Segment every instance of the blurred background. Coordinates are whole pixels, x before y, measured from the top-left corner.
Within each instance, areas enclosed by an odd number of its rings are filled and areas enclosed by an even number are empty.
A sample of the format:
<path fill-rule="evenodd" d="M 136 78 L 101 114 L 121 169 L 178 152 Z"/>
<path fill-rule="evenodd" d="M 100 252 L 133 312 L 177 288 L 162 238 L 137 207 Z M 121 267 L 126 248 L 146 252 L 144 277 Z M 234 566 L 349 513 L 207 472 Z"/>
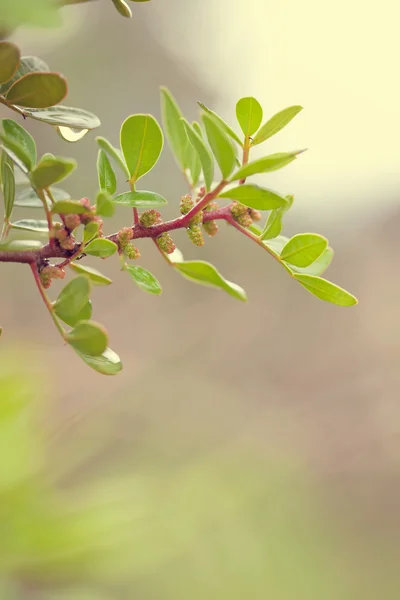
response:
<path fill-rule="evenodd" d="M 226 227 L 200 251 L 180 231 L 173 237 L 186 258 L 205 258 L 246 289 L 250 301 L 245 305 L 216 291 L 191 284 L 166 268 L 152 245 L 142 241 L 140 263 L 155 274 L 164 287 L 161 297 L 146 296 L 121 274 L 116 262 L 105 261 L 102 271 L 113 279 L 115 285 L 94 290 L 94 318 L 108 326 L 111 347 L 119 353 L 126 369 L 116 378 L 105 378 L 88 369 L 68 348 L 63 347 L 25 268 L 1 264 L 1 360 L 4 403 L 13 394 L 39 403 L 34 434 L 43 429 L 41 478 L 62 497 L 63 510 L 85 509 L 98 520 L 75 538 L 76 548 L 86 547 L 94 530 L 101 546 L 87 560 L 61 540 L 39 567 L 25 558 L 13 566 L 7 541 L 0 567 L 7 575 L 4 585 L 22 584 L 22 598 L 179 600 L 185 598 L 246 598 L 284 600 L 399 598 L 400 582 L 397 559 L 400 549 L 400 369 L 399 276 L 391 266 L 400 252 L 399 80 L 397 76 L 400 45 L 397 30 L 399 6 L 392 0 L 373 3 L 339 0 L 332 6 L 312 0 L 278 2 L 211 0 L 158 0 L 132 6 L 134 19 L 125 21 L 106 0 L 64 8 L 64 28 L 55 31 L 19 29 L 13 37 L 25 54 L 37 54 L 69 79 L 68 105 L 91 109 L 103 121 L 99 133 L 117 145 L 121 121 L 134 112 L 149 112 L 160 118 L 159 85 L 169 86 L 188 118 L 197 118 L 196 101 L 201 100 L 233 124 L 236 100 L 245 95 L 256 95 L 268 116 L 294 103 L 305 109 L 285 130 L 268 142 L 270 152 L 310 148 L 289 167 L 258 180 L 296 199 L 283 234 L 314 230 L 327 236 L 336 253 L 327 277 L 357 295 L 360 305 L 348 310 L 318 301 L 295 283 L 265 255 Z M 95 134 L 91 133 L 75 146 L 62 141 L 49 126 L 25 122 L 41 151 L 78 158 L 79 169 L 64 186 L 74 197 L 93 197 L 97 190 Z M 168 149 L 145 184 L 169 199 L 166 217 L 175 215 L 185 185 Z M 127 212 L 121 207 L 109 225 L 111 232 L 127 224 Z M 18 438 L 16 434 L 0 442 L 4 464 Z M 0 539 L 6 540 L 8 513 L 4 510 Z"/>

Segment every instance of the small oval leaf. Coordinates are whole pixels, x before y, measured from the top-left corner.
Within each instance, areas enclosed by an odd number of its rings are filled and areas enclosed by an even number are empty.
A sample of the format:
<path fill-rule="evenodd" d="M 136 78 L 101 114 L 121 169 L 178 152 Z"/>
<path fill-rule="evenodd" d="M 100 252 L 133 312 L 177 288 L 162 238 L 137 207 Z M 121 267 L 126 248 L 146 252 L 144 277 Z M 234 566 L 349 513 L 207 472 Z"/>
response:
<path fill-rule="evenodd" d="M 91 112 L 78 108 L 60 105 L 58 106 L 53 106 L 46 109 L 24 109 L 24 112 L 27 117 L 40 121 L 59 128 L 64 127 L 76 130 L 91 130 L 99 127 L 101 123 L 98 117 Z"/>
<path fill-rule="evenodd" d="M 7 82 L 13 77 L 17 70 L 20 63 L 20 52 L 18 47 L 14 44 L 10 42 L 6 41 L 0 41 L 0 84 L 3 84 Z"/>
<path fill-rule="evenodd" d="M 209 191 L 213 181 L 214 175 L 214 160 L 212 155 L 202 138 L 188 122 L 184 119 L 182 119 L 189 141 L 198 155 L 201 165 L 206 189 Z"/>
<path fill-rule="evenodd" d="M 19 220 L 12 223 L 11 226 L 14 229 L 24 230 L 28 231 L 32 231 L 38 233 L 43 233 L 48 234 L 48 224 L 46 220 L 22 219 L 24 220 Z"/>
<path fill-rule="evenodd" d="M 265 141 L 277 133 L 282 129 L 302 110 L 302 106 L 291 106 L 279 112 L 272 117 L 268 122 L 264 124 L 253 139 L 252 144 L 253 146 L 261 143 Z"/>
<path fill-rule="evenodd" d="M 272 210 L 283 206 L 287 204 L 286 199 L 275 192 L 265 188 L 250 184 L 246 184 L 229 190 L 219 195 L 219 198 L 229 198 L 256 210 Z"/>
<path fill-rule="evenodd" d="M 53 157 L 55 158 L 42 158 L 38 165 L 31 173 L 31 180 L 35 188 L 40 189 L 45 189 L 69 176 L 76 167 L 77 165 L 76 160 Z"/>
<path fill-rule="evenodd" d="M 355 296 L 354 296 L 347 291 L 333 283 L 320 277 L 306 274 L 294 273 L 293 276 L 306 290 L 322 300 L 341 306 L 351 306 L 356 305 L 358 301 Z"/>
<path fill-rule="evenodd" d="M 130 182 L 134 183 L 153 168 L 157 162 L 161 153 L 163 146 L 163 133 L 156 119 L 150 115 L 142 114 L 137 114 L 127 118 L 122 125 L 120 136 L 121 147 L 130 175 Z"/>
<path fill-rule="evenodd" d="M 304 233 L 305 234 L 298 234 L 292 237 L 283 248 L 280 255 L 281 260 L 299 267 L 306 267 L 313 263 L 322 253 L 327 248 L 328 240 L 321 235 Z"/>
<path fill-rule="evenodd" d="M 43 202 L 37 194 L 32 188 L 27 188 L 16 196 L 15 202 L 15 206 L 29 208 L 43 208 Z M 49 192 L 50 191 L 55 201 L 62 200 L 68 200 L 70 197 L 69 193 L 61 189 L 57 188 L 50 188 Z M 47 205 L 51 208 L 52 205 L 49 199 L 47 197 Z"/>
<path fill-rule="evenodd" d="M 111 200 L 109 195 L 105 192 L 98 192 L 96 199 L 96 214 L 101 216 L 108 217 L 113 217 L 115 210 L 115 205 Z"/>
<path fill-rule="evenodd" d="M 216 123 L 211 116 L 206 113 L 202 115 L 202 118 L 206 132 L 208 141 L 218 164 L 223 178 L 227 179 L 236 165 L 236 156 L 234 148 L 230 139 Z"/>
<path fill-rule="evenodd" d="M 159 207 L 167 204 L 167 200 L 162 196 L 154 192 L 144 191 L 136 191 L 132 192 L 127 192 L 120 194 L 116 196 L 112 199 L 114 203 L 132 207 L 143 208 Z"/>
<path fill-rule="evenodd" d="M 218 114 L 207 107 L 207 106 L 200 102 L 198 104 L 202 110 L 203 110 L 212 117 L 218 126 L 230 137 L 238 144 L 242 147 L 243 143 L 235 132 Z"/>
<path fill-rule="evenodd" d="M 64 321 L 68 323 L 73 320 L 78 318 L 84 308 L 89 301 L 90 291 L 91 287 L 90 282 L 86 276 L 78 276 L 69 282 L 61 291 L 56 301 L 53 305 L 53 309 L 56 315 Z"/>
<path fill-rule="evenodd" d="M 115 174 L 108 158 L 105 152 L 101 148 L 98 153 L 97 164 L 98 179 L 99 183 L 100 190 L 105 191 L 112 196 L 115 193 L 117 185 L 116 178 Z"/>
<path fill-rule="evenodd" d="M 96 141 L 101 149 L 109 155 L 118 165 L 127 176 L 130 177 L 130 173 L 122 155 L 121 151 L 113 146 L 106 138 L 98 136 L 100 137 L 96 137 Z"/>
<path fill-rule="evenodd" d="M 83 214 L 91 212 L 87 207 L 83 206 L 80 202 L 71 200 L 59 200 L 54 203 L 51 207 L 52 214 Z"/>
<path fill-rule="evenodd" d="M 110 285 L 113 281 L 95 269 L 86 265 L 77 264 L 73 262 L 69 264 L 70 268 L 80 275 L 83 275 L 89 278 L 90 281 L 95 285 L 99 286 L 103 286 Z"/>
<path fill-rule="evenodd" d="M 236 284 L 224 279 L 214 266 L 204 261 L 186 261 L 174 263 L 174 267 L 186 278 L 202 285 L 219 288 L 225 291 L 230 295 L 235 298 L 243 301 L 247 301 L 247 296 L 244 290 Z"/>
<path fill-rule="evenodd" d="M 36 72 L 34 73 L 28 73 L 14 83 L 7 92 L 7 101 L 20 106 L 32 108 L 47 108 L 55 105 L 62 101 L 67 93 L 67 83 L 65 78 L 58 73 L 44 72 Z"/>
<path fill-rule="evenodd" d="M 135 283 L 144 291 L 158 295 L 162 293 L 162 289 L 157 279 L 147 270 L 139 266 L 135 265 L 126 265 L 125 269 L 130 275 Z"/>
<path fill-rule="evenodd" d="M 90 255 L 99 257 L 104 258 L 108 257 L 112 255 L 116 252 L 118 248 L 116 244 L 110 240 L 103 238 L 99 238 L 92 241 L 84 248 L 84 252 Z"/>
<path fill-rule="evenodd" d="M 13 120 L 7 119 L 3 119 L 2 122 L 3 129 L 8 139 L 13 139 L 18 146 L 23 150 L 24 162 L 28 170 L 31 171 L 36 164 L 37 156 L 36 144 L 33 138 L 23 127 Z M 22 156 L 20 156 L 21 160 Z"/>
<path fill-rule="evenodd" d="M 234 181 L 247 178 L 252 175 L 268 172 L 272 172 L 281 168 L 287 165 L 296 159 L 297 155 L 304 151 L 303 150 L 299 151 L 282 153 L 276 153 L 260 159 L 251 162 L 245 165 L 235 172 L 229 181 Z"/>
<path fill-rule="evenodd" d="M 2 172 L 3 170 L 3 183 L 4 209 L 4 213 L 5 219 L 9 219 L 12 213 L 13 208 L 15 200 L 15 182 L 14 173 L 13 169 L 8 162 L 4 162 Z"/>
<path fill-rule="evenodd" d="M 123 366 L 121 361 L 118 355 L 113 351 L 109 348 L 107 348 L 100 356 L 92 357 L 77 351 L 78 356 L 89 366 L 96 371 L 101 374 L 111 376 L 118 374 L 122 370 Z"/>
<path fill-rule="evenodd" d="M 108 339 L 107 333 L 103 326 L 93 321 L 81 321 L 69 332 L 65 336 L 65 340 L 76 350 L 89 356 L 99 356 L 107 349 Z"/>
<path fill-rule="evenodd" d="M 62 318 L 58 315 L 61 320 L 69 326 L 74 327 L 78 322 L 83 321 L 90 320 L 92 315 L 92 304 L 90 300 L 84 306 L 80 312 L 76 314 L 72 315 L 68 314 L 64 314 Z"/>
<path fill-rule="evenodd" d="M 239 100 L 236 106 L 236 115 L 240 126 L 245 136 L 248 137 L 252 136 L 259 128 L 262 122 L 263 112 L 262 108 L 258 101 L 253 97 L 246 97 Z"/>

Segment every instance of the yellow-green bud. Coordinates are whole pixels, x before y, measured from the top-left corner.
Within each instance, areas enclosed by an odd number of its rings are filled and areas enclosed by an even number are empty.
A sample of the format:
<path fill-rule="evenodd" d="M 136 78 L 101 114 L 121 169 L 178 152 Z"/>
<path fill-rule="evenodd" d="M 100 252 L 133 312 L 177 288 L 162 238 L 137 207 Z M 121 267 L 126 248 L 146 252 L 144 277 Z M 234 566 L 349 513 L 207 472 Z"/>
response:
<path fill-rule="evenodd" d="M 66 214 L 64 217 L 64 222 L 65 226 L 68 230 L 72 231 L 78 227 L 81 223 L 81 220 L 80 215 L 74 214 Z"/>
<path fill-rule="evenodd" d="M 124 254 L 130 259 L 134 260 L 140 258 L 140 252 L 136 246 L 131 242 L 126 245 L 123 249 Z"/>
<path fill-rule="evenodd" d="M 180 210 L 181 214 L 185 215 L 186 214 L 193 208 L 195 204 L 191 196 L 187 194 L 187 195 L 181 197 L 180 206 Z"/>
<path fill-rule="evenodd" d="M 117 239 L 122 250 L 124 250 L 127 245 L 133 237 L 133 232 L 132 228 L 126 227 L 124 227 L 119 231 L 117 235 Z"/>
<path fill-rule="evenodd" d="M 149 227 L 158 223 L 161 221 L 161 216 L 160 212 L 154 209 L 149 209 L 151 210 L 144 211 L 140 216 L 140 225 L 143 227 Z"/>
<path fill-rule="evenodd" d="M 219 229 L 218 225 L 215 220 L 211 220 L 203 223 L 203 228 L 206 233 L 211 237 L 215 236 L 218 233 Z"/>
<path fill-rule="evenodd" d="M 204 239 L 202 231 L 199 225 L 195 225 L 188 228 L 187 231 L 189 238 L 196 246 L 203 246 L 204 244 Z"/>
<path fill-rule="evenodd" d="M 176 248 L 176 246 L 168 232 L 161 234 L 157 239 L 157 243 L 160 249 L 167 254 L 171 254 Z"/>

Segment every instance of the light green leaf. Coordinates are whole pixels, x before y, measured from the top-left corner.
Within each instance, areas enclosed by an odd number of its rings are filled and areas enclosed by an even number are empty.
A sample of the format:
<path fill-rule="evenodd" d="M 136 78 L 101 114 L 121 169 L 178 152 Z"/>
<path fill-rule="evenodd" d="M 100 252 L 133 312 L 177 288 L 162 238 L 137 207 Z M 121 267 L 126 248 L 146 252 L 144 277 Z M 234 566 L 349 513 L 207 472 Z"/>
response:
<path fill-rule="evenodd" d="M 359 302 L 354 296 L 342 288 L 320 277 L 298 273 L 294 273 L 293 276 L 306 290 L 322 300 L 341 306 L 350 306 L 355 305 Z"/>
<path fill-rule="evenodd" d="M 264 124 L 253 139 L 252 144 L 253 146 L 261 143 L 265 141 L 277 133 L 282 129 L 302 110 L 302 106 L 291 106 L 274 115 L 269 121 Z"/>
<path fill-rule="evenodd" d="M 18 194 L 17 194 L 14 205 L 19 207 L 32 208 L 43 208 L 43 204 L 40 198 L 32 188 L 28 188 Z M 62 200 L 68 200 L 70 197 L 69 193 L 61 189 L 52 187 L 50 191 L 55 201 Z M 47 199 L 47 204 L 51 209 L 51 203 L 49 199 Z"/>
<path fill-rule="evenodd" d="M 99 224 L 95 221 L 91 221 L 85 226 L 83 236 L 83 243 L 87 245 L 90 241 L 98 236 L 99 228 Z"/>
<path fill-rule="evenodd" d="M 305 233 L 303 234 L 297 234 L 290 239 L 281 251 L 280 258 L 291 265 L 292 264 L 299 267 L 306 267 L 313 263 L 322 253 L 327 248 L 328 240 L 321 235 Z"/>
<path fill-rule="evenodd" d="M 110 285 L 113 281 L 95 269 L 86 265 L 77 264 L 73 262 L 69 264 L 70 268 L 80 275 L 83 275 L 89 278 L 91 282 L 95 285 L 102 286 Z"/>
<path fill-rule="evenodd" d="M 243 132 L 246 137 L 252 136 L 259 128 L 262 122 L 263 112 L 262 108 L 258 101 L 253 97 L 246 97 L 239 100 L 236 106 L 236 113 L 237 119 Z"/>
<path fill-rule="evenodd" d="M 162 293 L 162 289 L 157 279 L 147 270 L 139 266 L 133 265 L 126 265 L 125 270 L 129 272 L 134 282 L 144 291 L 158 295 Z"/>
<path fill-rule="evenodd" d="M 26 174 L 28 174 L 32 167 L 31 158 L 24 147 L 14 138 L 0 132 L 0 139 L 4 150 L 10 157 L 19 168 Z"/>
<path fill-rule="evenodd" d="M 223 178 L 226 179 L 230 176 L 236 164 L 236 156 L 234 148 L 230 139 L 219 127 L 210 115 L 205 112 L 202 116 L 203 124 L 204 124 L 208 141 L 219 166 Z"/>
<path fill-rule="evenodd" d="M 234 181 L 242 179 L 245 179 L 251 175 L 275 171 L 291 163 L 303 150 L 294 152 L 278 153 L 272 154 L 266 157 L 253 161 L 242 167 L 237 171 L 234 174 L 230 179 L 230 181 Z"/>
<path fill-rule="evenodd" d="M 107 349 L 108 339 L 107 333 L 103 326 L 93 321 L 80 321 L 74 328 L 74 329 L 65 335 L 65 340 L 75 349 L 79 352 L 89 356 L 99 356 Z"/>
<path fill-rule="evenodd" d="M 191 182 L 192 186 L 196 186 L 199 180 L 202 170 L 200 160 L 197 151 L 193 147 L 187 138 L 186 129 L 184 128 L 185 135 L 187 139 L 187 148 L 186 150 L 187 154 L 190 158 L 190 162 L 189 169 L 191 178 Z M 200 125 L 196 121 L 192 122 L 192 126 L 195 131 L 201 131 Z"/>
<path fill-rule="evenodd" d="M 277 209 L 272 211 L 268 217 L 267 221 L 263 230 L 261 234 L 261 240 L 268 240 L 272 238 L 276 238 L 281 233 L 282 227 L 282 221 L 284 213 L 283 209 Z"/>
<path fill-rule="evenodd" d="M 54 312 L 59 318 L 68 323 L 79 317 L 82 311 L 89 301 L 91 285 L 87 277 L 83 276 L 78 276 L 67 284 L 62 290 L 53 306 Z"/>
<path fill-rule="evenodd" d="M 7 2 L 6 8 L 1 10 L 1 24 L 5 29 L 18 27 L 22 24 L 44 27 L 52 27 L 60 24 L 60 18 L 57 12 L 57 4 L 46 0 L 17 0 L 17 1 Z"/>
<path fill-rule="evenodd" d="M 163 134 L 161 129 L 155 118 L 150 115 L 138 114 L 127 118 L 122 125 L 120 137 L 121 141 L 121 147 L 127 165 L 129 170 L 131 183 L 134 183 L 153 168 L 157 162 L 161 153 L 163 146 Z"/>
<path fill-rule="evenodd" d="M 264 245 L 275 252 L 279 258 L 282 250 L 289 240 L 289 238 L 285 236 L 281 235 L 278 234 L 277 236 L 272 239 L 268 239 L 267 241 L 264 241 Z"/>
<path fill-rule="evenodd" d="M 115 207 L 108 194 L 104 192 L 98 192 L 96 200 L 96 214 L 101 216 L 108 217 L 112 217 L 115 211 Z"/>
<path fill-rule="evenodd" d="M 132 13 L 130 8 L 124 0 L 112 0 L 113 3 L 118 12 L 123 16 L 127 18 L 131 18 L 132 17 Z"/>
<path fill-rule="evenodd" d="M 186 151 L 189 145 L 186 133 L 185 128 L 182 122 L 182 113 L 175 99 L 169 90 L 165 87 L 161 87 L 161 102 L 162 122 L 169 145 L 180 168 L 184 171 L 190 166 L 186 157 Z"/>
<path fill-rule="evenodd" d="M 63 322 L 72 327 L 81 321 L 86 321 L 91 319 L 92 313 L 92 302 L 89 300 L 83 307 L 79 313 L 72 315 L 68 314 L 64 314 L 62 319 L 59 315 L 59 317 Z"/>
<path fill-rule="evenodd" d="M 108 257 L 112 255 L 116 252 L 118 248 L 116 244 L 110 240 L 103 238 L 99 238 L 92 241 L 84 248 L 84 252 L 90 255 L 99 257 L 104 258 Z"/>
<path fill-rule="evenodd" d="M 98 179 L 99 183 L 100 190 L 105 191 L 112 196 L 115 192 L 117 186 L 116 177 L 109 160 L 105 152 L 101 148 L 98 153 L 97 164 Z"/>
<path fill-rule="evenodd" d="M 7 92 L 7 101 L 20 106 L 34 108 L 47 108 L 55 105 L 62 101 L 67 93 L 67 83 L 65 78 L 58 73 L 44 72 L 45 73 L 36 72 L 34 73 L 28 73 L 14 83 Z"/>
<path fill-rule="evenodd" d="M 247 296 L 244 290 L 236 284 L 224 279 L 214 266 L 204 261 L 186 261 L 182 262 L 174 263 L 175 269 L 188 279 L 197 283 L 207 286 L 219 288 L 225 291 L 230 295 L 235 298 L 243 301 L 247 301 Z"/>
<path fill-rule="evenodd" d="M 74 169 L 76 168 L 77 164 L 75 160 L 54 157 L 56 158 L 42 158 L 36 168 L 32 171 L 31 176 L 32 183 L 36 189 L 45 189 L 69 176 Z"/>
<path fill-rule="evenodd" d="M 202 169 L 206 188 L 209 192 L 214 176 L 214 163 L 213 156 L 201 137 L 189 123 L 184 119 L 182 119 L 189 141 L 198 155 Z"/>
<path fill-rule="evenodd" d="M 5 219 L 9 219 L 12 213 L 13 208 L 15 199 L 15 182 L 14 173 L 13 169 L 8 162 L 4 162 L 2 172 L 3 170 L 3 185 L 4 207 L 5 207 L 4 212 Z"/>
<path fill-rule="evenodd" d="M 199 106 L 208 114 L 212 117 L 218 126 L 241 147 L 243 146 L 243 142 L 235 132 L 218 114 L 207 107 L 207 106 L 200 102 L 198 102 Z"/>
<path fill-rule="evenodd" d="M 0 246 L 2 250 L 12 251 L 16 251 L 21 252 L 19 251 L 36 250 L 42 248 L 43 244 L 37 240 L 14 240 L 4 243 L 0 243 Z"/>
<path fill-rule="evenodd" d="M 24 112 L 27 117 L 40 121 L 59 128 L 69 128 L 74 131 L 82 130 L 83 131 L 95 129 L 101 125 L 99 118 L 91 112 L 78 108 L 59 105 L 57 106 L 53 106 L 46 109 L 24 109 Z M 62 135 L 66 140 L 65 131 Z"/>
<path fill-rule="evenodd" d="M 109 348 L 105 348 L 107 349 L 99 356 L 95 357 L 89 356 L 77 351 L 78 356 L 92 368 L 96 371 L 104 375 L 109 375 L 109 376 L 118 374 L 122 370 L 123 366 L 121 361 L 118 355 L 113 351 Z"/>
<path fill-rule="evenodd" d="M 285 198 L 274 192 L 268 189 L 257 186 L 258 185 L 247 184 L 229 190 L 220 194 L 218 198 L 229 198 L 256 210 L 271 210 L 286 205 L 287 202 Z"/>
<path fill-rule="evenodd" d="M 324 271 L 328 268 L 332 261 L 334 253 L 332 248 L 327 247 L 323 252 L 312 264 L 307 267 L 296 267 L 291 264 L 291 269 L 296 272 L 305 274 L 310 275 L 318 276 L 322 275 Z"/>
<path fill-rule="evenodd" d="M 91 212 L 87 207 L 83 206 L 80 202 L 71 200 L 61 200 L 57 201 L 52 205 L 51 210 L 53 214 L 83 214 Z"/>
<path fill-rule="evenodd" d="M 48 233 L 48 224 L 46 220 L 22 219 L 24 220 L 19 220 L 12 223 L 11 226 L 14 229 L 33 231 L 37 233 Z"/>
<path fill-rule="evenodd" d="M 158 207 L 163 206 L 167 204 L 167 200 L 162 196 L 154 192 L 144 191 L 136 191 L 132 192 L 127 192 L 120 194 L 116 196 L 112 199 L 114 203 L 132 207 L 141 208 L 145 208 Z"/>
<path fill-rule="evenodd" d="M 101 149 L 109 155 L 118 165 L 127 176 L 130 177 L 130 174 L 127 166 L 122 156 L 121 151 L 113 146 L 106 138 L 102 137 L 96 137 L 96 141 Z"/>
<path fill-rule="evenodd" d="M 3 129 L 8 139 L 13 139 L 15 143 L 22 149 L 24 158 L 20 155 L 21 161 L 22 159 L 28 169 L 30 172 L 36 164 L 37 158 L 36 144 L 33 138 L 23 127 L 13 120 L 7 119 L 3 119 L 2 122 Z"/>
<path fill-rule="evenodd" d="M 20 52 L 18 47 L 14 44 L 10 42 L 6 41 L 0 41 L 0 85 L 8 81 L 13 77 L 17 70 L 20 62 Z"/>

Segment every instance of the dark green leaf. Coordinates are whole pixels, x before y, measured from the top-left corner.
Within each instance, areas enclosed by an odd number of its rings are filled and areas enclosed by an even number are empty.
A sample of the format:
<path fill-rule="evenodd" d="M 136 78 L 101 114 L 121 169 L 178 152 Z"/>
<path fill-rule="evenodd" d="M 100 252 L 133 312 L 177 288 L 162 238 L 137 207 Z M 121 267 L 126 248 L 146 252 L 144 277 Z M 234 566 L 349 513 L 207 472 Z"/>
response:
<path fill-rule="evenodd" d="M 304 233 L 305 234 L 298 234 L 292 237 L 283 248 L 280 255 L 281 259 L 288 263 L 298 267 L 306 267 L 312 264 L 322 253 L 326 249 L 329 241 L 321 235 Z"/>
<path fill-rule="evenodd" d="M 102 137 L 96 137 L 96 141 L 101 149 L 114 159 L 114 160 L 120 167 L 125 174 L 130 178 L 130 174 L 127 166 L 123 158 L 120 150 L 116 148 L 106 139 Z"/>
<path fill-rule="evenodd" d="M 78 276 L 67 284 L 60 293 L 56 301 L 53 306 L 55 314 L 64 321 L 68 323 L 79 317 L 82 311 L 89 301 L 90 291 L 90 282 L 86 276 Z"/>
<path fill-rule="evenodd" d="M 33 138 L 23 127 L 13 120 L 7 119 L 3 119 L 2 122 L 3 129 L 8 139 L 13 139 L 23 151 L 24 158 L 25 158 L 24 162 L 28 170 L 31 171 L 36 164 L 37 158 L 36 144 Z M 20 158 L 23 160 L 21 155 Z"/>
<path fill-rule="evenodd" d="M 123 16 L 127 18 L 131 18 L 132 17 L 132 13 L 130 8 L 126 3 L 124 0 L 112 0 L 113 3 L 118 12 Z"/>
<path fill-rule="evenodd" d="M 198 155 L 202 169 L 206 188 L 209 192 L 214 176 L 214 163 L 213 156 L 201 137 L 189 123 L 184 119 L 182 119 L 189 141 Z"/>
<path fill-rule="evenodd" d="M 43 157 L 31 174 L 31 179 L 33 184 L 36 189 L 45 189 L 67 177 L 77 166 L 77 162 L 71 159 L 57 158 L 49 158 L 43 159 Z"/>
<path fill-rule="evenodd" d="M 18 68 L 20 61 L 20 52 L 18 47 L 14 44 L 10 42 L 6 41 L 0 41 L 0 85 L 10 80 L 14 75 Z"/>
<path fill-rule="evenodd" d="M 163 133 L 157 121 L 151 115 L 137 114 L 127 118 L 122 125 L 120 137 L 121 147 L 127 165 L 129 170 L 131 183 L 134 183 L 153 168 L 157 162 L 161 153 L 163 146 Z"/>
<path fill-rule="evenodd" d="M 236 106 L 236 115 L 241 128 L 245 136 L 248 137 L 252 136 L 259 128 L 261 124 L 263 115 L 262 107 L 256 99 L 252 97 L 246 97 L 239 100 Z"/>
<path fill-rule="evenodd" d="M 161 293 L 162 289 L 158 281 L 150 272 L 143 268 L 139 266 L 133 265 L 126 265 L 125 270 L 128 271 L 132 278 L 139 287 L 144 291 L 157 295 Z"/>
<path fill-rule="evenodd" d="M 31 158 L 29 154 L 24 147 L 20 143 L 20 142 L 13 137 L 0 133 L 0 139 L 2 143 L 2 146 L 5 151 L 19 168 L 26 174 L 30 171 L 32 167 L 32 163 Z"/>
<path fill-rule="evenodd" d="M 113 198 L 113 202 L 119 204 L 132 207 L 140 208 L 144 208 L 159 207 L 167 204 L 167 200 L 162 196 L 154 192 L 142 191 L 135 191 L 133 192 L 126 192 L 118 195 Z"/>
<path fill-rule="evenodd" d="M 7 100 L 10 102 L 19 106 L 34 108 L 47 108 L 55 105 L 62 101 L 67 93 L 67 83 L 65 78 L 57 73 L 45 72 L 43 73 L 37 72 L 35 73 L 28 73 L 14 83 L 7 92 Z"/>
<path fill-rule="evenodd" d="M 74 329 L 65 335 L 65 340 L 76 350 L 89 356 L 99 356 L 107 349 L 108 339 L 107 333 L 103 326 L 93 321 L 80 321 L 74 328 Z"/>
<path fill-rule="evenodd" d="M 24 109 L 24 112 L 27 117 L 61 128 L 69 128 L 73 130 L 91 130 L 99 127 L 101 123 L 97 116 L 92 113 L 82 109 L 60 105 L 58 106 L 53 106 L 46 109 Z M 65 133 L 61 132 L 65 139 Z"/>
<path fill-rule="evenodd" d="M 23 219 L 23 220 L 16 221 L 11 224 L 12 228 L 22 230 L 33 231 L 37 233 L 48 233 L 48 224 L 46 220 Z"/>
<path fill-rule="evenodd" d="M 207 106 L 200 102 L 198 102 L 199 106 L 208 114 L 212 117 L 218 126 L 230 137 L 237 143 L 242 147 L 243 143 L 235 132 L 219 115 L 207 107 Z"/>
<path fill-rule="evenodd" d="M 225 291 L 230 295 L 239 300 L 246 301 L 247 297 L 245 291 L 238 285 L 224 279 L 214 266 L 204 261 L 186 261 L 184 262 L 174 263 L 174 267 L 188 279 L 197 283 L 207 286 L 219 288 Z"/>
<path fill-rule="evenodd" d="M 258 185 L 247 184 L 229 190 L 220 194 L 219 198 L 228 198 L 239 202 L 244 205 L 257 210 L 271 210 L 286 205 L 287 202 L 285 198 L 274 192 L 268 189 L 257 186 Z"/>
<path fill-rule="evenodd" d="M 91 211 L 87 208 L 77 201 L 67 200 L 56 201 L 52 206 L 51 209 L 54 214 L 81 214 L 90 213 Z"/>
<path fill-rule="evenodd" d="M 44 72 L 49 71 L 48 65 L 41 59 L 37 57 L 33 56 L 27 56 L 21 58 L 20 63 L 17 70 L 12 78 L 8 81 L 0 86 L 0 94 L 5 94 L 14 83 L 22 77 L 28 73 L 35 72 Z"/>
<path fill-rule="evenodd" d="M 282 129 L 302 110 L 302 106 L 291 106 L 279 112 L 272 117 L 268 122 L 264 124 L 253 139 L 252 145 L 256 145 L 261 143 L 265 141 L 277 133 Z"/>
<path fill-rule="evenodd" d="M 13 208 L 15 199 L 15 185 L 14 172 L 12 168 L 8 162 L 3 162 L 3 183 L 4 209 L 4 213 L 5 219 L 9 219 L 12 213 Z"/>
<path fill-rule="evenodd" d="M 91 319 L 92 313 L 92 304 L 90 300 L 89 300 L 79 313 L 73 315 L 67 314 L 61 319 L 69 326 L 73 327 L 81 321 L 86 321 Z"/>
<path fill-rule="evenodd" d="M 316 276 L 297 273 L 294 273 L 293 276 L 305 289 L 322 300 L 342 306 L 349 306 L 356 305 L 358 301 L 354 296 L 342 288 L 322 278 Z"/>
<path fill-rule="evenodd" d="M 202 118 L 209 143 L 221 171 L 222 176 L 225 180 L 230 176 L 236 164 L 236 156 L 234 148 L 230 139 L 219 127 L 210 115 L 203 113 Z"/>
<path fill-rule="evenodd" d="M 108 194 L 104 192 L 99 192 L 96 199 L 96 214 L 101 216 L 108 217 L 112 217 L 115 211 L 115 207 Z"/>
<path fill-rule="evenodd" d="M 295 160 L 296 156 L 304 151 L 294 151 L 296 152 L 280 153 L 276 153 L 249 163 L 234 173 L 230 180 L 233 181 L 244 179 L 252 175 L 262 173 L 275 171 L 285 166 Z"/>
<path fill-rule="evenodd" d="M 98 153 L 97 164 L 98 177 L 100 190 L 105 191 L 112 196 L 115 192 L 117 186 L 116 177 L 109 160 L 105 152 L 101 148 Z"/>
<path fill-rule="evenodd" d="M 89 255 L 105 258 L 110 256 L 114 254 L 118 249 L 117 245 L 113 242 L 109 240 L 103 238 L 99 238 L 92 241 L 84 248 L 84 252 Z"/>
<path fill-rule="evenodd" d="M 94 357 L 89 356 L 84 354 L 77 351 L 77 353 L 80 357 L 87 364 L 96 371 L 102 374 L 107 375 L 116 375 L 122 370 L 123 366 L 118 355 L 109 348 L 107 348 L 100 356 Z"/>
<path fill-rule="evenodd" d="M 16 196 L 15 202 L 15 206 L 29 208 L 43 208 L 43 204 L 40 198 L 35 191 L 31 188 L 27 188 Z M 50 188 L 50 191 L 55 201 L 62 200 L 67 200 L 71 197 L 67 192 L 61 189 L 57 188 Z M 49 207 L 51 207 L 51 203 L 49 199 L 47 199 L 47 203 Z"/>
<path fill-rule="evenodd" d="M 76 272 L 81 275 L 87 276 L 94 285 L 103 286 L 111 284 L 113 281 L 95 269 L 91 267 L 82 265 L 75 263 L 70 263 L 70 267 Z"/>

